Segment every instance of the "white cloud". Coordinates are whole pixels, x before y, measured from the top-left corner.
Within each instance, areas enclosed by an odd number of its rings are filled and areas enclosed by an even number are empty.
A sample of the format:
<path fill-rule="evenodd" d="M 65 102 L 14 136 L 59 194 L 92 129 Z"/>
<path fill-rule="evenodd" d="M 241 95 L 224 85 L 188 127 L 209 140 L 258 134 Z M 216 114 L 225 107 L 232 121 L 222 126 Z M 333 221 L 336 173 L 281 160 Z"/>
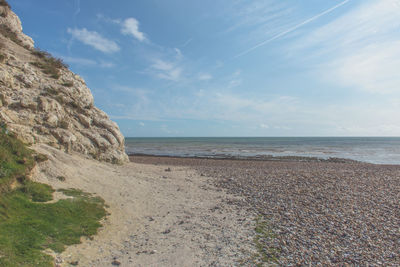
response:
<path fill-rule="evenodd" d="M 108 23 L 119 24 L 121 23 L 121 19 L 113 19 L 103 15 L 103 14 L 100 13 L 96 15 L 97 19 L 100 20 L 104 21 Z"/>
<path fill-rule="evenodd" d="M 173 81 L 177 81 L 181 78 L 182 68 L 175 66 L 175 64 L 158 59 L 157 59 L 151 67 L 155 72 L 156 76 L 159 78 Z"/>
<path fill-rule="evenodd" d="M 356 53 L 336 59 L 331 64 L 327 64 L 325 67 L 334 77 L 339 78 L 337 81 L 346 86 L 350 86 L 353 88 L 359 88 L 366 91 L 378 93 L 400 93 L 400 76 L 399 72 L 400 68 L 400 40 L 396 42 L 380 43 L 379 45 L 379 49 L 374 45 L 362 48 Z M 326 80 L 332 78 L 325 75 Z"/>
<path fill-rule="evenodd" d="M 143 127 L 146 125 L 142 122 L 139 122 L 139 124 L 142 128 Z"/>
<path fill-rule="evenodd" d="M 207 73 L 200 73 L 198 76 L 198 78 L 199 80 L 204 81 L 211 80 L 213 78 L 211 74 Z"/>
<path fill-rule="evenodd" d="M 315 30 L 303 38 L 299 39 L 291 49 L 306 50 L 311 51 L 312 58 L 323 62 L 317 65 L 319 76 L 335 83 L 353 88 L 376 93 L 389 93 L 400 92 L 400 76 L 397 72 L 400 68 L 400 34 L 398 30 L 400 26 L 400 0 L 382 0 L 380 1 L 367 1 L 363 2 L 345 14 L 331 22 Z"/>
<path fill-rule="evenodd" d="M 69 33 L 75 38 L 87 45 L 91 46 L 96 49 L 105 53 L 109 53 L 116 52 L 120 50 L 120 48 L 117 43 L 111 40 L 109 40 L 101 36 L 98 32 L 94 31 L 89 31 L 85 28 L 79 29 L 75 28 L 75 29 L 68 28 L 68 33 Z"/>
<path fill-rule="evenodd" d="M 239 125 L 244 130 L 243 134 L 255 134 L 319 136 L 400 136 L 400 98 L 395 98 L 377 103 L 372 100 L 367 102 L 366 100 L 356 101 L 350 105 L 346 103 L 329 104 L 325 103 L 316 103 L 309 99 L 303 99 L 280 95 L 260 95 L 251 97 L 245 92 L 228 92 L 224 89 L 213 88 L 194 92 L 192 96 L 182 95 L 175 97 L 170 97 L 164 92 L 157 93 L 148 90 L 121 86 L 109 87 L 125 93 L 126 108 L 120 112 L 113 108 L 114 112 L 119 112 L 111 115 L 115 119 L 129 119 L 141 121 L 146 120 L 153 121 L 184 120 L 202 120 L 224 122 L 230 125 L 234 124 Z"/>
<path fill-rule="evenodd" d="M 102 61 L 103 60 L 98 61 L 90 59 L 77 57 L 61 56 L 60 56 L 64 61 L 70 64 L 75 64 L 83 66 L 99 67 L 104 68 L 110 68 L 115 67 L 115 64 L 110 62 Z"/>
<path fill-rule="evenodd" d="M 99 66 L 103 68 L 111 68 L 115 67 L 115 64 L 111 62 L 101 61 L 100 60 Z"/>
<path fill-rule="evenodd" d="M 144 33 L 139 30 L 139 22 L 134 18 L 128 18 L 123 21 L 121 26 L 122 26 L 121 32 L 125 35 L 130 35 L 136 38 L 137 40 L 142 41 L 146 40 Z"/>
<path fill-rule="evenodd" d="M 86 66 L 92 66 L 97 64 L 98 63 L 94 60 L 84 58 L 74 57 L 65 56 L 61 56 L 62 59 L 66 62 L 70 64 L 76 64 Z"/>
<path fill-rule="evenodd" d="M 228 84 L 228 88 L 233 88 L 238 86 L 242 83 L 242 79 L 240 78 L 241 72 L 241 70 L 238 70 L 236 71 L 231 75 L 230 80 Z"/>

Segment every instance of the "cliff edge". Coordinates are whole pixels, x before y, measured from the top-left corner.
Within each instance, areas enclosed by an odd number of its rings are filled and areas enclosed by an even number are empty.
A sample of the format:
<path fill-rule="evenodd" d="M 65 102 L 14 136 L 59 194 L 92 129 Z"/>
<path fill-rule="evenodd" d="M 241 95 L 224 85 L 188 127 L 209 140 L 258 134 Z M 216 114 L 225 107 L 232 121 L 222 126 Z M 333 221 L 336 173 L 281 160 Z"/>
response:
<path fill-rule="evenodd" d="M 32 39 L 23 33 L 21 23 L 17 15 L 13 13 L 5 0 L 0 0 L 0 122 L 7 124 L 7 128 L 18 136 L 23 141 L 30 144 L 44 143 L 69 152 L 75 151 L 82 154 L 89 155 L 96 159 L 114 163 L 122 163 L 128 161 L 124 146 L 124 138 L 115 122 L 112 122 L 104 112 L 94 106 L 94 101 L 90 90 L 83 79 L 69 70 L 62 60 L 54 58 L 49 54 L 34 48 L 34 43 Z"/>

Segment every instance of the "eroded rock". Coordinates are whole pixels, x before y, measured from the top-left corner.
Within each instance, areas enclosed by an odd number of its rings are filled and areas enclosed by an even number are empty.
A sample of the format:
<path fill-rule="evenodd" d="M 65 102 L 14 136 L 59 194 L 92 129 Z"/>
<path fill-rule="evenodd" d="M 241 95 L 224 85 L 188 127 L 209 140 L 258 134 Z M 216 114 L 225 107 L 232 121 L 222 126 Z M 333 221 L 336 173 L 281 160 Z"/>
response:
<path fill-rule="evenodd" d="M 58 70 L 59 77 L 53 77 L 49 74 L 44 73 L 42 69 L 31 63 L 41 60 L 38 56 L 33 54 L 34 44 L 33 40 L 22 32 L 22 27 L 18 16 L 5 6 L 0 6 L 0 26 L 5 27 L 14 32 L 19 43 L 0 33 L 0 52 L 3 56 L 0 62 L 0 119 L 8 125 L 9 130 L 14 132 L 19 138 L 28 143 L 46 143 L 55 147 L 88 155 L 100 160 L 116 163 L 122 163 L 128 161 L 124 146 L 124 138 L 115 122 L 112 122 L 104 112 L 94 106 L 94 100 L 90 90 L 81 77 L 64 68 Z"/>

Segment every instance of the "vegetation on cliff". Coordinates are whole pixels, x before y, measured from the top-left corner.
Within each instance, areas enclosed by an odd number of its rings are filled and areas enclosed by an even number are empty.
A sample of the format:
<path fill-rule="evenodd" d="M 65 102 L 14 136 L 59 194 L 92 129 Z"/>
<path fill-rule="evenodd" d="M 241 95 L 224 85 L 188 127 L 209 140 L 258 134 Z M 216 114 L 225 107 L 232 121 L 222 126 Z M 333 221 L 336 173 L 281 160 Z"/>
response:
<path fill-rule="evenodd" d="M 28 179 L 28 175 L 37 161 L 44 160 L 43 156 L 36 155 L 12 134 L 8 132 L 3 124 L 0 136 L 0 183 L 1 187 L 0 200 L 0 266 L 53 266 L 53 258 L 42 251 L 49 248 L 55 252 L 63 252 L 65 246 L 80 243 L 81 236 L 93 236 L 101 225 L 99 221 L 107 214 L 104 208 L 104 201 L 98 197 L 94 197 L 87 193 L 71 189 L 61 190 L 65 195 L 71 197 L 52 203 L 44 203 L 53 199 L 52 194 L 54 190 L 50 186 L 34 182 Z"/>

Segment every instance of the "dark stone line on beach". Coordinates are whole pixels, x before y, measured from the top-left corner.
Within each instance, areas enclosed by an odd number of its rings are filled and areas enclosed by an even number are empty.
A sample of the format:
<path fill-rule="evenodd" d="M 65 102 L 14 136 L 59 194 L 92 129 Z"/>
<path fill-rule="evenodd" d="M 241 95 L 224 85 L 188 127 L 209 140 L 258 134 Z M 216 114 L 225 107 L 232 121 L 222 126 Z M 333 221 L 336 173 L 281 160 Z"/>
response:
<path fill-rule="evenodd" d="M 310 157 L 298 156 L 274 156 L 270 155 L 254 156 L 248 156 L 244 157 L 238 156 L 234 156 L 223 154 L 219 155 L 207 156 L 183 156 L 161 155 L 157 155 L 138 153 L 127 153 L 131 161 L 136 157 L 164 158 L 187 159 L 200 159 L 223 160 L 234 160 L 257 161 L 263 161 L 296 162 L 323 162 L 346 163 L 356 163 L 369 164 L 363 162 L 350 159 L 342 158 L 331 157 L 327 158 Z M 159 163 L 153 163 L 156 165 Z"/>

